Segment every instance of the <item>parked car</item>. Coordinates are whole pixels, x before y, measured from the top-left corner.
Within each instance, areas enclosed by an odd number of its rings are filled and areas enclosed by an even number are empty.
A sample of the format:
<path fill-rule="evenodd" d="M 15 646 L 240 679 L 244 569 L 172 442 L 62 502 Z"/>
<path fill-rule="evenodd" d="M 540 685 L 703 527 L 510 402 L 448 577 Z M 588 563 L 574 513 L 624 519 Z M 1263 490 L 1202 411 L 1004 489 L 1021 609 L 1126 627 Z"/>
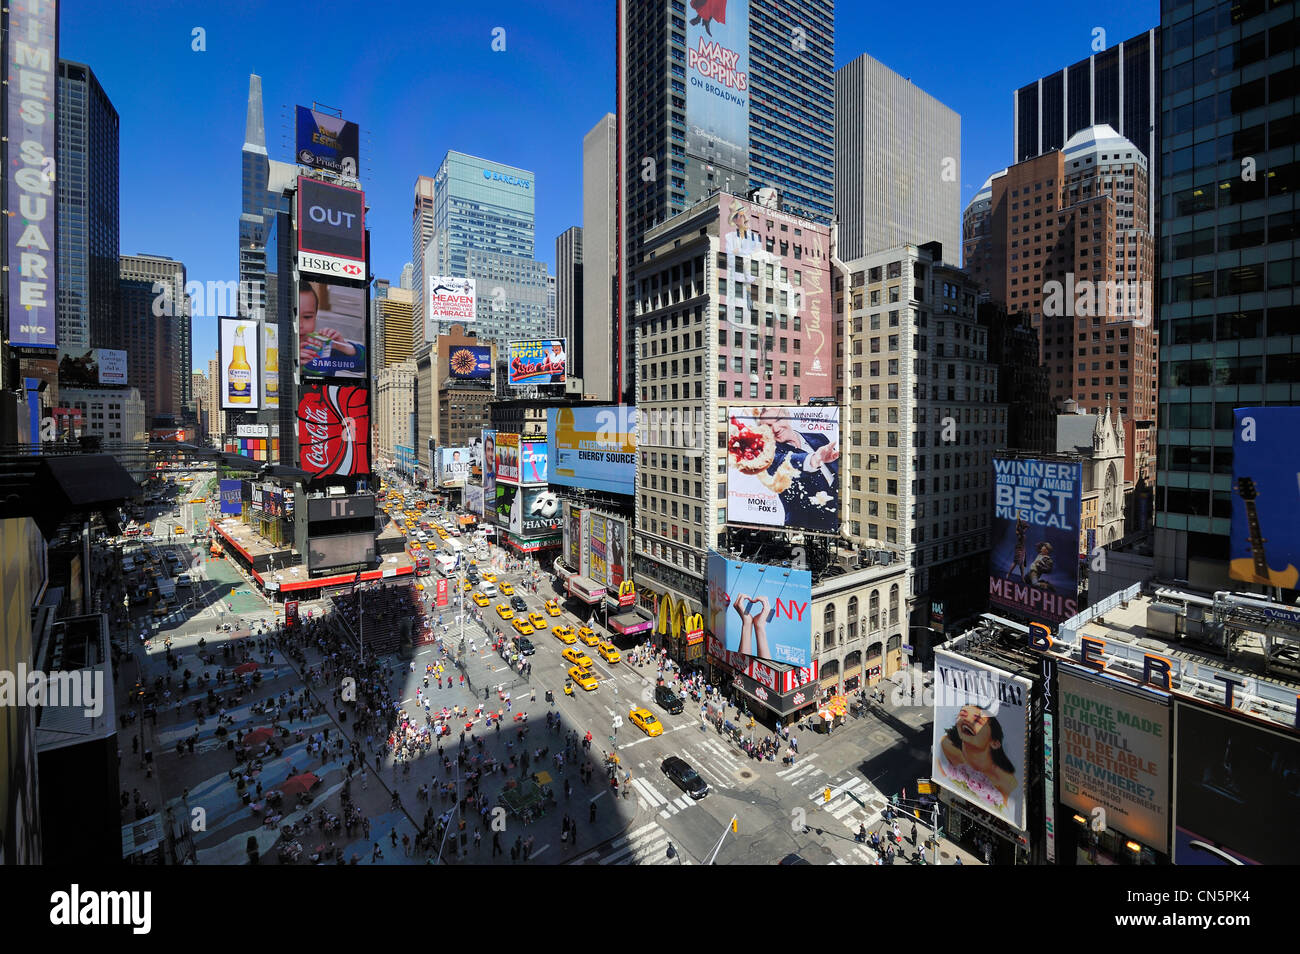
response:
<path fill-rule="evenodd" d="M 681 714 L 684 709 L 684 701 L 667 686 L 655 686 L 654 697 L 657 704 L 666 711 L 672 714 Z"/>

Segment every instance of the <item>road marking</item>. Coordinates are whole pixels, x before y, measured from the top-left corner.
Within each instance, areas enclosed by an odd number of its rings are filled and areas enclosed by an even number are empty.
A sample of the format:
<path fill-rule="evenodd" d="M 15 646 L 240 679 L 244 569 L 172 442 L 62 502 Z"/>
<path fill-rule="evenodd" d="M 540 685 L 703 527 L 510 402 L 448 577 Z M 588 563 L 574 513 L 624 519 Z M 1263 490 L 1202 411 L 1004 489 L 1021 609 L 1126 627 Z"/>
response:
<path fill-rule="evenodd" d="M 631 783 L 638 794 L 643 795 L 652 800 L 652 807 L 656 807 L 669 804 L 668 799 L 659 793 L 656 788 L 643 778 L 639 777 L 633 779 Z"/>
<path fill-rule="evenodd" d="M 538 857 L 546 850 L 551 847 L 550 842 L 535 851 L 531 852 L 530 856 L 530 860 L 536 859 Z"/>

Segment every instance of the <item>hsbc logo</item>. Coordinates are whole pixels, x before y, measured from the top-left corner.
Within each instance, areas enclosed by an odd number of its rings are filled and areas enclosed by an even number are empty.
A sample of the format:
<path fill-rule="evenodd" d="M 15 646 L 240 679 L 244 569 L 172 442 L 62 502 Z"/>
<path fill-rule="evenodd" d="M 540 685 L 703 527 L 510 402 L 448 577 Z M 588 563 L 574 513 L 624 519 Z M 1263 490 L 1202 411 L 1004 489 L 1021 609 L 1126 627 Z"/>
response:
<path fill-rule="evenodd" d="M 365 268 L 364 264 L 349 260 L 335 257 L 311 253 L 299 252 L 298 257 L 298 270 L 354 279 L 363 279 L 365 275 Z"/>

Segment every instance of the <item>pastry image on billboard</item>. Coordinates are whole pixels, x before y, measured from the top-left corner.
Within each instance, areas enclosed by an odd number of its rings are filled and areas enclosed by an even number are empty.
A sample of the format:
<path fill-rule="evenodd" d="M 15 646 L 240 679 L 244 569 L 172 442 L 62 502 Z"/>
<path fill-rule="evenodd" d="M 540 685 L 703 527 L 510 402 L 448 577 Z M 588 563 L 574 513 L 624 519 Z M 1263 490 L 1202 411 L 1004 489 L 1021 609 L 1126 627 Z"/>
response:
<path fill-rule="evenodd" d="M 732 415 L 728 443 L 728 450 L 734 464 L 742 473 L 753 474 L 762 474 L 771 465 L 775 454 L 775 439 L 771 427 L 762 423 L 756 423 L 752 426 L 747 426 Z"/>

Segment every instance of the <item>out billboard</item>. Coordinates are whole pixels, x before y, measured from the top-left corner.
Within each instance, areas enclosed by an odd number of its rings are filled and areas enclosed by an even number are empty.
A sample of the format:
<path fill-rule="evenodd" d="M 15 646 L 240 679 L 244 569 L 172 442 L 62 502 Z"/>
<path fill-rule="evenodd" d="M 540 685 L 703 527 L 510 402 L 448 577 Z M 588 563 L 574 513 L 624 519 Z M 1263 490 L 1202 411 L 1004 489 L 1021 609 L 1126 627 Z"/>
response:
<path fill-rule="evenodd" d="M 280 381 L 279 366 L 279 332 L 278 325 L 265 321 L 261 327 L 262 332 L 261 343 L 261 363 L 262 367 L 261 384 L 262 407 L 269 409 L 279 408 L 279 385 Z"/>
<path fill-rule="evenodd" d="M 989 595 L 991 604 L 1032 620 L 1053 624 L 1077 614 L 1079 558 L 1077 554 L 1083 483 L 1080 462 L 1037 459 L 994 458 L 994 513 L 990 562 Z"/>
<path fill-rule="evenodd" d="M 258 410 L 260 406 L 259 370 L 258 323 L 250 320 L 222 316 L 218 321 L 220 360 L 218 369 L 220 374 L 221 408 L 227 410 Z"/>
<path fill-rule="evenodd" d="M 437 336 L 437 326 L 432 322 L 441 321 L 465 324 L 476 320 L 476 286 L 472 278 L 430 275 L 426 280 L 426 341 L 433 342 Z"/>
<path fill-rule="evenodd" d="M 346 286 L 322 281 L 303 282 L 299 285 L 299 308 L 297 321 L 299 366 L 303 377 L 320 378 L 329 377 L 361 379 L 367 376 L 366 333 L 366 293 L 363 288 Z"/>
<path fill-rule="evenodd" d="M 727 495 L 728 524 L 767 526 L 824 533 L 838 533 L 840 526 L 840 430 L 839 407 L 809 407 L 766 406 L 731 409 L 728 431 Z"/>
<path fill-rule="evenodd" d="M 128 384 L 127 352 L 122 350 L 102 349 L 93 349 L 76 355 L 60 349 L 58 372 L 59 383 L 65 387 L 93 388 L 104 385 L 119 386 Z"/>
<path fill-rule="evenodd" d="M 493 372 L 492 350 L 490 346 L 454 346 L 448 358 L 448 372 L 450 377 L 457 380 L 490 380 Z"/>
<path fill-rule="evenodd" d="M 516 433 L 496 432 L 495 457 L 496 463 L 495 474 L 498 482 L 503 482 L 517 483 L 519 479 L 520 443 L 520 435 Z"/>
<path fill-rule="evenodd" d="M 220 504 L 220 512 L 224 515 L 239 516 L 242 512 L 241 480 L 237 479 L 221 479 L 219 484 Z"/>
<path fill-rule="evenodd" d="M 498 522 L 516 536 L 524 538 L 543 536 L 559 530 L 561 525 L 558 497 L 546 488 L 519 487 L 497 484 L 497 504 Z"/>
<path fill-rule="evenodd" d="M 800 667 L 810 666 L 813 660 L 811 597 L 811 571 L 737 561 L 711 550 L 708 560 L 708 630 L 723 640 L 728 651 Z"/>
<path fill-rule="evenodd" d="M 567 358 L 566 353 L 566 341 L 562 339 L 535 339 L 510 342 L 508 346 L 508 374 L 507 383 L 512 386 L 544 384 L 562 384 L 566 379 Z"/>
<path fill-rule="evenodd" d="M 1059 667 L 1058 701 L 1061 802 L 1091 820 L 1095 807 L 1104 809 L 1107 825 L 1163 854 L 1168 850 L 1170 777 L 1169 772 L 1170 718 L 1168 699 L 1148 692 L 1140 694 L 1071 673 Z"/>
<path fill-rule="evenodd" d="M 297 412 L 297 424 L 299 447 L 299 466 L 314 477 L 366 475 L 370 473 L 369 446 L 370 431 L 368 393 L 362 386 L 324 384 L 303 384 Z"/>
<path fill-rule="evenodd" d="M 365 214 L 365 197 L 362 191 L 337 186 L 301 175 L 298 179 L 297 209 L 298 263 L 299 271 L 352 280 L 366 279 Z"/>
<path fill-rule="evenodd" d="M 1230 546 L 1229 577 L 1245 582 L 1294 589 L 1300 581 L 1300 520 L 1296 520 L 1297 477 L 1300 473 L 1300 445 L 1295 436 L 1300 433 L 1300 406 L 1238 408 L 1234 410 L 1233 471 L 1234 476 Z"/>
<path fill-rule="evenodd" d="M 369 569 L 374 565 L 376 555 L 374 534 L 370 532 L 310 537 L 307 544 L 308 558 L 307 562 L 309 572 L 355 566 L 363 566 Z"/>
<path fill-rule="evenodd" d="M 299 164 L 354 179 L 358 177 L 359 161 L 359 129 L 356 123 L 299 105 L 296 109 L 296 159 Z"/>
<path fill-rule="evenodd" d="M 526 440 L 521 440 L 520 447 L 519 482 L 527 485 L 543 485 L 548 483 L 548 446 L 546 442 Z"/>
<path fill-rule="evenodd" d="M 935 650 L 935 706 L 931 777 L 943 788 L 1021 831 L 1026 828 L 1026 797 L 1028 721 L 1031 683 L 1026 679 L 942 650 Z"/>
<path fill-rule="evenodd" d="M 440 447 L 435 450 L 436 466 L 435 470 L 437 483 L 443 486 L 463 486 L 470 471 L 471 463 L 470 449 L 466 447 Z"/>
<path fill-rule="evenodd" d="M 623 494 L 634 495 L 637 440 L 637 416 L 635 407 L 619 405 L 607 407 L 548 408 L 548 480 L 551 484 Z"/>
<path fill-rule="evenodd" d="M 749 0 L 699 0 L 692 4 L 694 13 L 686 28 L 686 71 L 688 86 L 686 98 L 686 148 L 688 156 L 741 173 L 736 188 L 743 188 L 749 164 L 749 110 L 750 96 L 749 37 Z"/>

